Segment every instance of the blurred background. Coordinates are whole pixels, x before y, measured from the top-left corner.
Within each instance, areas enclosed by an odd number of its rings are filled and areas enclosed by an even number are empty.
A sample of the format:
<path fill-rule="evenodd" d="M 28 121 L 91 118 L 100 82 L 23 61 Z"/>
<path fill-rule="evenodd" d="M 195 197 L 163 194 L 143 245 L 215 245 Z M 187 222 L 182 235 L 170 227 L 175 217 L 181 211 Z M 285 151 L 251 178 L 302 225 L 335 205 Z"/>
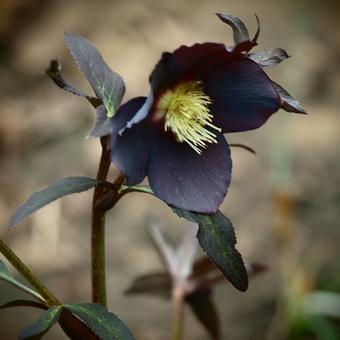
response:
<path fill-rule="evenodd" d="M 232 31 L 215 17 L 215 11 L 229 13 L 244 19 L 252 35 L 256 29 L 255 12 L 259 16 L 262 24 L 258 50 L 271 47 L 283 47 L 292 57 L 279 66 L 267 70 L 270 76 L 299 100 L 309 115 L 300 115 L 279 111 L 259 130 L 225 136 L 229 142 L 247 144 L 256 150 L 256 156 L 238 148 L 233 149 L 233 180 L 222 210 L 234 222 L 238 239 L 238 248 L 247 261 L 267 264 L 270 270 L 252 280 L 247 293 L 240 293 L 226 283 L 215 290 L 215 299 L 223 325 L 223 338 L 231 340 L 264 339 L 340 339 L 339 319 L 340 267 L 340 170 L 339 146 L 340 142 L 340 1 L 332 1 L 214 0 L 161 1 L 157 0 L 25 0 L 0 0 L 0 235 L 61 300 L 67 302 L 90 301 L 90 268 L 89 257 L 91 192 L 65 198 L 48 206 L 10 231 L 6 226 L 11 214 L 31 193 L 60 178 L 75 175 L 95 176 L 100 149 L 98 140 L 85 138 L 92 124 L 94 113 L 88 102 L 59 90 L 43 73 L 52 58 L 60 57 L 66 78 L 87 92 L 91 90 L 71 59 L 63 41 L 63 31 L 69 31 L 84 35 L 100 50 L 108 64 L 123 77 L 127 85 L 126 99 L 148 93 L 148 75 L 164 50 L 172 51 L 180 45 L 210 41 L 232 43 Z M 122 294 L 136 276 L 163 268 L 145 232 L 145 226 L 150 215 L 159 220 L 166 233 L 175 243 L 187 223 L 178 218 L 161 202 L 147 195 L 131 194 L 122 199 L 107 219 L 107 270 L 110 308 L 128 324 L 139 339 L 168 339 L 171 321 L 171 306 L 169 302 L 147 297 L 127 297 Z M 36 320 L 40 311 L 23 308 L 0 311 L 0 339 L 16 339 L 21 329 Z M 207 340 L 206 333 L 187 308 L 185 339 Z M 3 282 L 0 282 L 0 303 L 25 296 Z M 65 339 L 58 325 L 47 334 L 46 339 Z"/>

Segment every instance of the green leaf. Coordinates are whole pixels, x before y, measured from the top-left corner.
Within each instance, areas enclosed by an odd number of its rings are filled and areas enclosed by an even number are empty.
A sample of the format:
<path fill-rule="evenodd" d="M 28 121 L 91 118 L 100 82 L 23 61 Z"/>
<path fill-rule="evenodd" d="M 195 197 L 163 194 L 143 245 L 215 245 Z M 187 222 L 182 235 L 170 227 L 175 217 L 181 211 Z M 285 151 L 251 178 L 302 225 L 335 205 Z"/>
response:
<path fill-rule="evenodd" d="M 306 321 L 307 325 L 307 332 L 308 330 L 313 333 L 314 333 L 315 339 L 318 340 L 338 340 L 340 335 L 339 327 L 337 327 L 336 323 L 333 322 L 329 319 L 323 316 L 319 315 L 312 315 L 314 316 L 309 316 Z"/>
<path fill-rule="evenodd" d="M 44 312 L 41 316 L 35 323 L 30 326 L 26 327 L 21 333 L 19 337 L 20 340 L 23 339 L 40 339 L 58 320 L 61 312 L 62 306 L 53 306 Z"/>
<path fill-rule="evenodd" d="M 125 85 L 123 80 L 120 75 L 112 71 L 105 62 L 96 48 L 85 38 L 72 33 L 65 33 L 65 41 L 70 51 L 78 66 L 92 87 L 97 97 L 101 99 L 107 111 L 107 117 L 112 118 L 115 114 L 121 103 L 125 90 Z"/>
<path fill-rule="evenodd" d="M 340 295 L 339 293 L 317 290 L 305 294 L 303 299 L 302 308 L 305 314 L 309 314 L 322 315 L 334 318 L 340 319 Z"/>
<path fill-rule="evenodd" d="M 35 298 L 43 302 L 45 302 L 43 298 L 35 291 L 31 288 L 23 284 L 18 281 L 11 275 L 6 266 L 4 262 L 0 260 L 0 279 L 9 283 L 15 287 L 29 294 Z"/>
<path fill-rule="evenodd" d="M 48 187 L 40 191 L 33 193 L 25 203 L 20 206 L 10 220 L 9 227 L 14 226 L 24 219 L 24 218 L 55 200 L 67 195 L 75 193 L 79 193 L 90 189 L 98 185 L 104 185 L 105 182 L 95 180 L 91 178 L 78 176 L 80 177 L 69 177 L 58 181 L 54 183 Z"/>
<path fill-rule="evenodd" d="M 32 307 L 46 310 L 47 309 L 48 309 L 47 305 L 35 301 L 20 299 L 18 300 L 14 300 L 4 304 L 0 305 L 0 309 L 3 309 L 15 307 Z"/>
<path fill-rule="evenodd" d="M 183 217 L 192 222 L 198 223 L 199 229 L 197 237 L 201 247 L 234 286 L 236 288 L 242 291 L 246 291 L 248 287 L 248 278 L 246 269 L 241 256 L 235 247 L 236 243 L 236 238 L 233 226 L 230 220 L 219 211 L 213 215 L 207 215 L 195 213 L 175 208 L 171 208 L 178 216 Z"/>
<path fill-rule="evenodd" d="M 115 340 L 113 339 L 126 340 L 135 339 L 131 332 L 123 322 L 114 314 L 110 312 L 103 306 L 98 304 L 85 303 L 83 304 L 68 304 L 63 306 L 68 309 L 82 320 L 96 335 L 102 339 L 107 340 Z"/>

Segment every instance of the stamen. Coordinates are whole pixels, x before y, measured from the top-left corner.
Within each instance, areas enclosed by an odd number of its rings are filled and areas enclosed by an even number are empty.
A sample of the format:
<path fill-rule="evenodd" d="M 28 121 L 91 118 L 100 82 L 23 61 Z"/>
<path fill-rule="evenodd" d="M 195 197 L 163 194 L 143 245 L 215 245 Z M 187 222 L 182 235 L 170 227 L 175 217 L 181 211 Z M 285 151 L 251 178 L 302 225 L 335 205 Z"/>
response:
<path fill-rule="evenodd" d="M 178 86 L 173 90 L 168 90 L 160 99 L 157 106 L 157 117 L 164 117 L 165 122 L 164 125 L 165 131 L 171 130 L 175 136 L 178 142 L 185 142 L 191 146 L 197 153 L 201 154 L 202 150 L 207 147 L 206 143 L 217 143 L 216 134 L 208 129 L 208 127 L 221 133 L 221 129 L 212 124 L 213 117 L 210 113 L 209 106 L 212 103 L 210 97 L 204 93 L 201 82 L 197 81 L 192 81 Z"/>

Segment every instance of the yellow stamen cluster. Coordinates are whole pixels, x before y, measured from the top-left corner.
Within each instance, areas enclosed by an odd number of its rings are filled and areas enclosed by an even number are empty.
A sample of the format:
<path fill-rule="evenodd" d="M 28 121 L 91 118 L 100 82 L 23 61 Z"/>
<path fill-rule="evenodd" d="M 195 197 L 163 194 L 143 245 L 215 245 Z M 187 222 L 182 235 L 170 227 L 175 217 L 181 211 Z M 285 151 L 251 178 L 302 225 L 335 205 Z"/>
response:
<path fill-rule="evenodd" d="M 203 88 L 200 81 L 191 81 L 179 85 L 172 90 L 166 91 L 159 100 L 157 107 L 157 117 L 164 117 L 165 123 L 164 127 L 166 131 L 171 130 L 175 136 L 178 142 L 187 142 L 197 153 L 201 154 L 202 149 L 206 148 L 206 143 L 217 143 L 216 134 L 210 131 L 207 126 L 221 133 L 221 129 L 212 124 L 213 117 L 210 113 L 209 108 L 211 101 L 210 97 L 203 92 Z"/>

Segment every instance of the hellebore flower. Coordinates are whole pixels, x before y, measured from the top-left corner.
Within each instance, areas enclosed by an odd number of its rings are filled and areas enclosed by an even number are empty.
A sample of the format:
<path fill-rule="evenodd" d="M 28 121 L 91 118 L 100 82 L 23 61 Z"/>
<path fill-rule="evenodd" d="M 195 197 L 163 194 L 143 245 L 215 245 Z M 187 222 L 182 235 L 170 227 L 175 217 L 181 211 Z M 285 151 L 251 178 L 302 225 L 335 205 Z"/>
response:
<path fill-rule="evenodd" d="M 259 28 L 254 38 L 250 40 L 247 29 L 241 20 L 230 15 L 218 14 L 219 18 L 233 28 L 235 45 L 227 48 L 223 43 L 204 43 L 180 47 L 171 53 L 164 53 L 152 72 L 150 78 L 151 91 L 148 97 L 136 97 L 119 107 L 125 88 L 122 78 L 107 66 L 99 53 L 86 39 L 67 33 L 65 38 L 72 54 L 96 93 L 97 98 L 89 97 L 61 79 L 59 66 L 52 64 L 47 72 L 57 85 L 70 92 L 86 97 L 97 109 L 97 120 L 90 135 L 95 137 L 111 134 L 111 161 L 126 176 L 126 184 L 130 186 L 140 183 L 146 176 L 155 195 L 170 205 L 185 210 L 201 213 L 215 213 L 225 197 L 230 183 L 232 166 L 229 147 L 223 136 L 224 133 L 245 131 L 258 128 L 266 122 L 268 118 L 280 108 L 290 112 L 304 112 L 299 103 L 286 91 L 267 76 L 262 68 L 275 65 L 289 57 L 283 49 L 271 49 L 253 53 L 249 52 L 256 44 L 259 33 Z"/>
<path fill-rule="evenodd" d="M 113 135 L 112 144 L 112 161 L 126 176 L 128 185 L 138 184 L 147 176 L 151 187 L 157 196 L 169 204 L 182 209 L 204 213 L 215 213 L 227 193 L 231 177 L 232 164 L 228 145 L 223 136 L 224 133 L 244 131 L 258 128 L 266 122 L 269 117 L 281 107 L 285 108 L 277 86 L 264 72 L 259 61 L 271 59 L 266 50 L 261 56 L 248 54 L 249 50 L 256 44 L 255 38 L 251 41 L 244 25 L 239 19 L 231 16 L 219 15 L 221 19 L 233 27 L 236 46 L 229 48 L 219 43 L 208 43 L 196 44 L 190 47 L 182 46 L 171 53 L 164 53 L 150 76 L 151 93 L 147 98 L 141 97 L 132 99 L 122 106 L 112 120 Z M 283 51 L 282 54 L 288 57 L 283 50 L 277 49 L 270 52 Z"/>
<path fill-rule="evenodd" d="M 280 98 L 273 84 L 260 67 L 241 52 L 229 52 L 223 44 L 205 43 L 190 47 L 182 46 L 171 54 L 165 53 L 151 75 L 150 80 L 152 91 L 148 98 L 136 98 L 123 105 L 117 114 L 117 120 L 113 119 L 113 128 L 122 114 L 126 118 L 127 128 L 118 130 L 121 134 L 114 139 L 112 145 L 112 162 L 127 176 L 127 185 L 134 185 L 142 181 L 147 175 L 151 186 L 157 196 L 169 204 L 187 210 L 209 213 L 215 212 L 225 196 L 230 182 L 232 166 L 229 147 L 222 134 L 228 132 L 244 131 L 260 127 L 280 106 Z"/>

